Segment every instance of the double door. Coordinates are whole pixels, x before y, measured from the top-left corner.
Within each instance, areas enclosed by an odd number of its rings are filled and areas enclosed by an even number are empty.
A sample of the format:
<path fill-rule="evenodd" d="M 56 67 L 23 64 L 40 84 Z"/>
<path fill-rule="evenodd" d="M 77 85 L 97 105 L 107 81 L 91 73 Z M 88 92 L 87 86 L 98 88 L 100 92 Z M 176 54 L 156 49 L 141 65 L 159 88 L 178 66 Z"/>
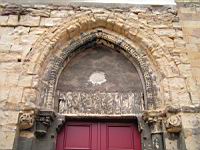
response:
<path fill-rule="evenodd" d="M 141 144 L 140 135 L 135 124 L 131 123 L 127 123 L 95 122 L 67 122 L 65 126 L 62 131 L 58 134 L 57 141 L 57 150 L 141 150 Z"/>

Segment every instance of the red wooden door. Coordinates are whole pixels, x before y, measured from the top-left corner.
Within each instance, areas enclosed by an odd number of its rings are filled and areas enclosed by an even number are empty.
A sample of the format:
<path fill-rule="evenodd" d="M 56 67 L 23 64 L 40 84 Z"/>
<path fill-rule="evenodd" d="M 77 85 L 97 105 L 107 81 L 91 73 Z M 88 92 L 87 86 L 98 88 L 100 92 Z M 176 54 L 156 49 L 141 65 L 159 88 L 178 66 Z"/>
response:
<path fill-rule="evenodd" d="M 136 126 L 134 124 L 126 123 L 109 123 L 77 122 L 67 122 L 63 130 L 58 134 L 57 141 L 57 150 L 141 150 L 141 146 L 140 135 L 138 131 Z"/>

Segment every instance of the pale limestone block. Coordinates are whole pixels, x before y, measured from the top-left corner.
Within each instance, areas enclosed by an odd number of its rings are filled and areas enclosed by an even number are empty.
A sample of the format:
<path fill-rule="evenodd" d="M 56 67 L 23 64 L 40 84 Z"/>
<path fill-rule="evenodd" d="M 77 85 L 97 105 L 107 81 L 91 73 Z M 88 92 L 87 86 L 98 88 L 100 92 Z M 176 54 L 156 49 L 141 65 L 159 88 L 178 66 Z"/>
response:
<path fill-rule="evenodd" d="M 12 35 L 18 36 L 19 39 L 21 35 L 27 35 L 29 33 L 30 29 L 30 27 L 29 27 L 20 26 L 16 27 L 12 33 Z"/>
<path fill-rule="evenodd" d="M 154 31 L 157 35 L 162 36 L 164 36 L 175 37 L 176 33 L 174 29 L 154 29 Z"/>
<path fill-rule="evenodd" d="M 78 34 L 79 32 L 79 24 L 73 24 L 71 25 L 67 28 L 68 32 L 69 33 L 71 38 Z"/>
<path fill-rule="evenodd" d="M 171 88 L 170 92 L 171 90 L 170 94 L 172 99 L 172 104 L 174 104 L 182 106 L 191 104 L 191 100 L 188 92 L 186 89 L 172 90 Z"/>
<path fill-rule="evenodd" d="M 198 46 L 197 45 L 192 43 L 191 45 L 191 43 L 187 43 L 186 46 L 186 47 L 189 53 L 190 51 L 194 52 L 198 52 L 199 50 Z"/>
<path fill-rule="evenodd" d="M 169 83 L 167 79 L 165 78 L 161 81 L 160 82 L 160 88 L 162 92 L 159 94 L 159 98 L 163 100 L 162 101 L 164 100 L 164 102 L 166 105 L 169 101 L 170 103 L 170 94 Z"/>
<path fill-rule="evenodd" d="M 186 21 L 182 21 L 182 25 L 183 27 L 192 28 L 200 28 L 200 21 L 195 21 L 190 20 Z"/>
<path fill-rule="evenodd" d="M 19 24 L 18 20 L 18 16 L 16 15 L 9 15 L 8 21 L 7 25 L 13 26 L 17 26 Z"/>
<path fill-rule="evenodd" d="M 128 18 L 127 19 L 133 20 L 131 19 L 135 20 L 138 20 L 138 15 L 137 15 L 134 13 L 130 12 L 128 15 Z"/>
<path fill-rule="evenodd" d="M 180 7 L 179 9 L 179 13 L 187 14 L 187 13 L 191 14 L 195 14 L 196 12 L 195 8 L 187 7 Z"/>
<path fill-rule="evenodd" d="M 18 83 L 19 77 L 19 73 L 8 73 L 7 75 L 6 84 L 5 85 L 9 87 L 12 86 L 16 86 Z"/>
<path fill-rule="evenodd" d="M 29 35 L 40 35 L 44 33 L 46 30 L 47 32 L 47 28 L 41 27 L 32 27 L 30 30 Z"/>
<path fill-rule="evenodd" d="M 185 47 L 186 43 L 183 39 L 179 38 L 175 38 L 174 41 L 175 47 Z"/>
<path fill-rule="evenodd" d="M 178 66 L 181 76 L 186 77 L 191 77 L 191 65 L 189 64 L 179 64 Z"/>
<path fill-rule="evenodd" d="M 18 122 L 18 118 L 19 112 L 17 111 L 8 111 L 0 110 L 0 118 L 1 122 L 0 120 L 0 126 L 7 125 L 16 125 Z"/>
<path fill-rule="evenodd" d="M 29 34 L 27 35 L 21 36 L 21 40 L 20 44 L 23 45 L 31 45 L 36 42 L 36 41 L 39 37 L 39 35 L 33 35 L 35 34 L 31 35 Z"/>
<path fill-rule="evenodd" d="M 23 59 L 26 57 L 31 50 L 32 45 L 29 45 L 25 46 L 22 53 L 21 54 Z"/>
<path fill-rule="evenodd" d="M 22 62 L 17 62 L 19 63 L 13 62 L 1 62 L 0 65 L 0 72 L 4 72 L 2 71 L 13 73 L 11 72 L 16 72 L 14 73 L 18 72 L 18 74 L 21 70 L 22 72 Z"/>
<path fill-rule="evenodd" d="M 15 104 L 21 102 L 22 99 L 23 89 L 22 87 L 18 87 L 14 86 L 16 87 L 11 87 L 10 90 L 8 101 L 10 103 L 14 103 Z"/>
<path fill-rule="evenodd" d="M 148 8 L 137 7 L 135 8 L 130 8 L 130 11 L 137 14 L 140 13 L 146 13 L 147 9 Z"/>
<path fill-rule="evenodd" d="M 170 38 L 166 36 L 162 37 L 161 38 L 164 43 L 166 47 L 170 48 L 174 48 L 174 41 Z"/>
<path fill-rule="evenodd" d="M 18 40 L 18 37 L 10 34 L 10 35 L 4 34 L 1 35 L 0 44 L 2 44 L 2 45 L 11 45 L 14 44 L 16 41 L 18 42 L 19 40 Z M 18 40 L 18 41 L 17 40 Z"/>
<path fill-rule="evenodd" d="M 25 88 L 23 92 L 23 95 L 22 102 L 27 103 L 31 103 L 29 102 L 34 103 L 36 102 L 36 97 L 37 93 L 36 89 L 29 88 Z"/>
<path fill-rule="evenodd" d="M 200 38 L 199 37 L 191 36 L 187 36 L 186 39 L 187 42 L 190 43 L 196 44 L 200 44 Z"/>
<path fill-rule="evenodd" d="M 54 10 L 50 12 L 52 13 L 51 14 L 50 17 L 55 18 L 64 18 L 72 15 L 75 14 L 74 11 L 60 10 Z"/>
<path fill-rule="evenodd" d="M 0 27 L 0 35 L 2 38 L 2 35 L 5 35 L 5 32 L 8 37 L 8 35 L 12 35 L 10 34 L 14 31 L 14 27 Z"/>
<path fill-rule="evenodd" d="M 173 22 L 172 25 L 174 29 L 182 29 L 182 26 L 180 22 Z"/>
<path fill-rule="evenodd" d="M 191 52 L 188 54 L 189 58 L 189 59 L 191 63 L 192 67 L 200 67 L 200 52 Z"/>
<path fill-rule="evenodd" d="M 9 16 L 0 16 L 0 25 L 7 25 L 8 17 Z"/>
<path fill-rule="evenodd" d="M 13 148 L 15 137 L 16 131 L 3 131 L 5 132 L 0 131 L 0 136 L 1 134 L 0 139 L 0 150 L 12 150 Z"/>
<path fill-rule="evenodd" d="M 0 85 L 0 102 L 1 102 L 5 101 L 5 103 L 8 98 L 10 90 L 10 87 L 6 87 L 5 85 L 3 86 L 4 85 Z M 4 76 L 4 78 L 5 78 L 5 77 Z"/>
<path fill-rule="evenodd" d="M 6 85 L 5 84 L 7 76 L 7 73 L 5 72 L 1 72 L 0 82 L 0 86 Z"/>
<path fill-rule="evenodd" d="M 200 84 L 200 67 L 192 67 L 192 75 L 196 81 L 199 86 Z"/>
<path fill-rule="evenodd" d="M 25 76 L 24 74 L 22 77 L 21 75 L 18 82 L 18 86 L 27 87 L 31 87 L 32 82 L 33 78 L 31 75 L 27 75 Z"/>
<path fill-rule="evenodd" d="M 195 81 L 191 75 L 190 77 L 188 77 L 186 78 L 186 82 L 187 88 L 190 92 L 191 97 L 193 105 L 194 104 L 199 104 L 199 100 L 200 96 L 198 91 L 200 90 L 198 88 Z"/>
<path fill-rule="evenodd" d="M 186 64 L 191 63 L 189 61 L 188 54 L 186 53 L 180 53 L 180 58 L 181 62 Z"/>
<path fill-rule="evenodd" d="M 11 44 L 0 44 L 0 52 L 7 52 L 8 53 L 9 52 L 11 48 Z"/>
<path fill-rule="evenodd" d="M 26 45 L 18 44 L 20 45 L 16 44 L 14 46 L 13 44 L 10 50 L 12 52 L 20 53 L 23 54 L 25 52 L 30 51 L 31 47 L 31 45 Z"/>
<path fill-rule="evenodd" d="M 51 27 L 57 24 L 61 21 L 61 18 L 41 18 L 40 26 Z"/>
<path fill-rule="evenodd" d="M 179 37 L 183 38 L 183 32 L 181 30 L 177 30 L 179 31 L 176 31 L 176 36 Z"/>
<path fill-rule="evenodd" d="M 175 90 L 185 89 L 186 88 L 185 85 L 185 80 L 182 78 L 173 78 L 169 79 L 169 81 L 170 87 L 172 91 L 174 90 L 177 91 Z"/>
<path fill-rule="evenodd" d="M 169 28 L 169 26 L 164 24 L 158 24 L 154 25 L 149 25 L 150 27 L 156 29 L 157 28 L 158 29 L 162 29 Z"/>
<path fill-rule="evenodd" d="M 39 26 L 40 21 L 40 17 L 38 16 L 34 17 L 29 15 L 23 15 L 22 17 L 21 15 L 20 21 L 20 25 L 27 26 Z"/>

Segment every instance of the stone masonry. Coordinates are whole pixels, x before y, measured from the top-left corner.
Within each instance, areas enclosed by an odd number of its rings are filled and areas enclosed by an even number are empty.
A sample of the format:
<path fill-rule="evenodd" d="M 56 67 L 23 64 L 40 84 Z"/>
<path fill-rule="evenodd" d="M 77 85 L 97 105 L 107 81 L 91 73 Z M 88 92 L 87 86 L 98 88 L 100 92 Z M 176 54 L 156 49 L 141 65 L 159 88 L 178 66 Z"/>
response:
<path fill-rule="evenodd" d="M 163 126 L 167 126 L 163 130 L 165 146 L 165 150 L 199 150 L 200 144 L 200 91 L 200 3 L 192 3 L 178 1 L 176 6 L 130 6 L 126 8 L 115 7 L 107 8 L 100 8 L 88 6 L 74 6 L 68 5 L 64 6 L 54 5 L 32 5 L 0 4 L 0 150 L 7 150 L 16 149 L 18 138 L 23 137 L 30 139 L 35 137 L 33 131 L 28 129 L 33 128 L 36 113 L 41 109 L 41 105 L 45 104 L 45 100 L 41 102 L 42 85 L 41 81 L 47 77 L 46 73 L 53 63 L 54 56 L 61 56 L 63 48 L 68 47 L 74 41 L 81 41 L 80 37 L 84 33 L 97 32 L 101 30 L 118 37 L 133 47 L 142 57 L 137 60 L 144 60 L 149 69 L 149 76 L 151 76 L 154 92 L 153 99 L 156 105 L 147 111 L 147 117 L 146 121 L 152 124 L 160 119 L 160 114 L 165 114 L 163 118 Z M 127 48 L 127 52 L 131 55 L 136 54 L 133 52 Z M 173 127 L 177 127 L 176 130 L 169 130 Z M 19 123 L 22 119 L 23 124 Z M 179 136 L 179 139 L 173 137 Z"/>

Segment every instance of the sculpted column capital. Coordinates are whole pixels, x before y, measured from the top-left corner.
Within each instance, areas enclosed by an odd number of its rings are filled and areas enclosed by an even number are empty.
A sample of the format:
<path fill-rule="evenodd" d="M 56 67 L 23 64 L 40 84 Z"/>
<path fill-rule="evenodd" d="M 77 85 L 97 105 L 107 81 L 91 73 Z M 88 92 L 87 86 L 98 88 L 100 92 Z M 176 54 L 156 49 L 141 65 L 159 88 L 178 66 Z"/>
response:
<path fill-rule="evenodd" d="M 24 130 L 32 128 L 34 124 L 35 118 L 35 111 L 33 110 L 26 110 L 28 111 L 24 111 L 20 112 L 19 119 L 19 126 L 20 130 Z"/>

